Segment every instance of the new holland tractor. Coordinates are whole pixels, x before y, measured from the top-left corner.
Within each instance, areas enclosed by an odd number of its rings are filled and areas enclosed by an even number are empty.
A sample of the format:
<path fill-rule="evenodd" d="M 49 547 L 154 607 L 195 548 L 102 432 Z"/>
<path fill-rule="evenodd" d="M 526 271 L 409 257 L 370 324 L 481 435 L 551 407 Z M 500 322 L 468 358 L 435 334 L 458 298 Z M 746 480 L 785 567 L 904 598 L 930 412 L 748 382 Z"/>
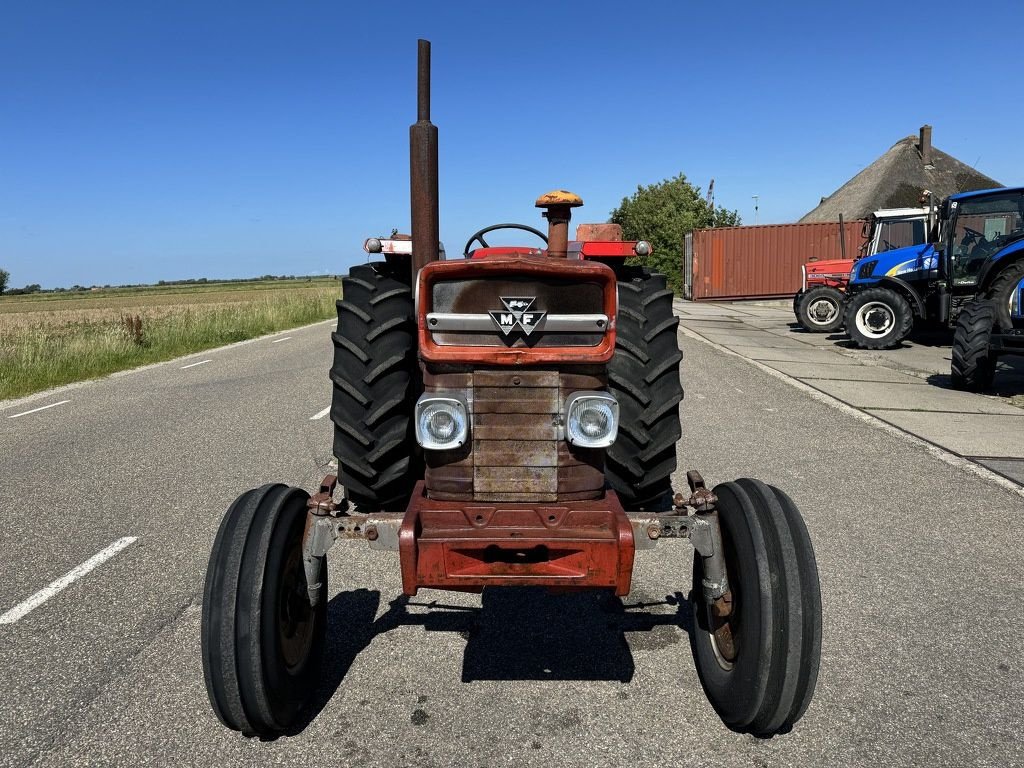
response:
<path fill-rule="evenodd" d="M 536 586 L 562 591 L 605 590 L 624 597 L 630 591 L 635 554 L 668 539 L 687 538 L 693 546 L 692 643 L 698 676 L 713 707 L 729 727 L 764 737 L 788 730 L 804 714 L 815 689 L 821 645 L 820 589 L 811 539 L 796 506 L 785 492 L 757 480 L 743 479 L 707 488 L 698 472 L 688 473 L 688 493 L 672 489 L 682 394 L 677 326 L 665 277 L 625 261 L 651 252 L 646 242 L 568 241 L 568 223 L 581 198 L 561 190 L 540 196 L 548 231 L 507 224 L 488 226 L 471 235 L 461 258 L 439 258 L 437 131 L 429 115 L 429 42 L 419 41 L 418 121 L 410 128 L 412 239 L 369 239 L 364 247 L 382 260 L 353 268 L 343 282 L 330 376 L 337 476 L 327 475 L 316 494 L 275 482 L 244 492 L 227 510 L 213 544 L 204 590 L 201 646 L 206 687 L 214 712 L 224 725 L 248 735 L 271 736 L 301 728 L 324 658 L 329 589 L 326 554 L 336 542 L 362 540 L 373 549 L 396 553 L 403 593 L 412 596 L 422 589 L 471 591 Z M 510 227 L 527 232 L 536 241 L 519 247 L 490 247 L 485 239 L 492 230 Z M 361 575 L 348 568 L 340 577 L 347 588 Z"/>
<path fill-rule="evenodd" d="M 898 208 L 876 210 L 864 224 L 864 241 L 857 259 L 812 260 L 801 266 L 801 288 L 794 297 L 793 308 L 797 321 L 805 330 L 816 333 L 831 333 L 842 328 L 846 289 L 853 266 L 857 260 L 892 250 L 926 242 L 926 223 L 928 208 Z"/>
<path fill-rule="evenodd" d="M 928 243 L 890 251 L 858 262 L 850 274 L 844 324 L 854 346 L 868 349 L 889 349 L 898 346 L 909 334 L 916 320 L 927 320 L 957 329 L 953 346 L 952 380 L 955 387 L 980 390 L 991 383 L 997 356 L 1024 352 L 1024 319 L 1020 298 L 1024 280 L 1024 188 L 1000 188 L 954 194 L 942 202 Z"/>

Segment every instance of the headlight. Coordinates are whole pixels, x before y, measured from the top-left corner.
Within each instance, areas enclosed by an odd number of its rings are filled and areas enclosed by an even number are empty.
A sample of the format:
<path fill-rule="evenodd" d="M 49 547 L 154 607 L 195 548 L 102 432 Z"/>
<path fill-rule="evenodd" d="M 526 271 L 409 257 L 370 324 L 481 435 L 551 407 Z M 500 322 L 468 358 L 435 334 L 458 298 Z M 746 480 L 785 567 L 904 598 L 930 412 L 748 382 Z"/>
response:
<path fill-rule="evenodd" d="M 652 251 L 651 245 L 646 241 L 638 241 L 633 248 L 635 254 L 639 257 L 644 257 L 650 255 Z"/>
<path fill-rule="evenodd" d="M 857 270 L 857 278 L 864 279 L 871 277 L 874 269 L 878 265 L 878 260 L 871 260 L 859 266 Z"/>
<path fill-rule="evenodd" d="M 467 441 L 469 421 L 465 404 L 460 400 L 450 397 L 442 397 L 424 394 L 418 401 L 415 408 L 415 420 L 416 438 L 419 445 L 426 449 L 437 450 L 446 450 L 462 446 Z"/>
<path fill-rule="evenodd" d="M 600 392 L 578 392 L 568 398 L 565 408 L 565 421 L 566 439 L 570 444 L 587 448 L 604 448 L 614 444 L 617 434 L 619 411 L 617 402 L 611 394 Z"/>
<path fill-rule="evenodd" d="M 369 253 L 374 254 L 378 254 L 382 252 L 382 244 L 379 238 L 368 238 L 364 243 L 364 250 Z"/>

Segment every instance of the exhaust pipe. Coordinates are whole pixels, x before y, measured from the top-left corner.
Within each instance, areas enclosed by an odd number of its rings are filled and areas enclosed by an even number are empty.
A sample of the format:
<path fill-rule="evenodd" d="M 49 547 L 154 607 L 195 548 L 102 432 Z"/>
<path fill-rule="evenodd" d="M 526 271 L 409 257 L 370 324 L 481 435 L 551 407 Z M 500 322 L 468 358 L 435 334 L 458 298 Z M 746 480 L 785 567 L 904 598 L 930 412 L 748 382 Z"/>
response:
<path fill-rule="evenodd" d="M 410 164 L 412 244 L 412 280 L 414 281 L 420 268 L 439 258 L 438 150 L 437 138 L 438 134 L 437 127 L 430 122 L 430 57 L 431 43 L 421 38 L 418 42 L 418 97 L 417 122 L 410 127 Z"/>

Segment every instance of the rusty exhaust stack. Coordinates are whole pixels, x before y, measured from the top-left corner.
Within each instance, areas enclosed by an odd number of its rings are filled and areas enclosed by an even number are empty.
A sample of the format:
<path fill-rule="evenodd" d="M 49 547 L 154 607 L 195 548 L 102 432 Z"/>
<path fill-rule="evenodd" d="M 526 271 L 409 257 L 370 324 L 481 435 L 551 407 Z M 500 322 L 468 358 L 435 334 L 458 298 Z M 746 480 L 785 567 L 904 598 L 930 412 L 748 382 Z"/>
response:
<path fill-rule="evenodd" d="M 410 127 L 410 166 L 412 245 L 412 278 L 414 279 L 420 268 L 439 258 L 438 130 L 430 121 L 430 42 L 421 38 L 418 42 L 418 97 L 417 122 Z"/>
<path fill-rule="evenodd" d="M 548 219 L 549 224 L 547 253 L 549 257 L 563 258 L 567 257 L 568 241 L 568 226 L 571 219 L 571 209 L 582 205 L 583 201 L 577 194 L 564 190 L 555 190 L 541 196 L 535 203 L 536 207 L 546 209 L 542 216 Z"/>

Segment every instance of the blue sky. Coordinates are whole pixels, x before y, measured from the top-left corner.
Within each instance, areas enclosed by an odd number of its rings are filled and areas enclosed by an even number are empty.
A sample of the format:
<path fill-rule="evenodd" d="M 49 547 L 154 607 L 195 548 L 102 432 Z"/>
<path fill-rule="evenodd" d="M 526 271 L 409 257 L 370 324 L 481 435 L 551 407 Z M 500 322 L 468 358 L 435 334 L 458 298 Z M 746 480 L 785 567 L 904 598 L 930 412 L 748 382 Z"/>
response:
<path fill-rule="evenodd" d="M 930 122 L 935 145 L 1005 183 L 1024 183 L 1020 56 L 1002 34 L 1024 23 L 1024 5 L 1017 0 L 980 4 L 896 3 L 647 2 L 643 3 L 325 2 L 100 2 L 11 0 L 0 11 L 0 267 L 11 272 L 11 286 L 154 282 L 159 279 L 343 272 L 366 257 L 359 248 L 365 236 L 408 229 L 407 130 L 415 118 L 415 39 L 433 40 L 433 119 L 440 129 L 441 232 L 449 252 L 458 251 L 472 230 L 499 221 L 540 222 L 532 200 L 551 187 L 567 187 L 585 198 L 577 220 L 602 221 L 625 194 L 681 171 L 702 188 L 714 176 L 717 200 L 753 223 L 753 195 L 760 195 L 760 223 L 793 221 L 898 140 Z"/>

